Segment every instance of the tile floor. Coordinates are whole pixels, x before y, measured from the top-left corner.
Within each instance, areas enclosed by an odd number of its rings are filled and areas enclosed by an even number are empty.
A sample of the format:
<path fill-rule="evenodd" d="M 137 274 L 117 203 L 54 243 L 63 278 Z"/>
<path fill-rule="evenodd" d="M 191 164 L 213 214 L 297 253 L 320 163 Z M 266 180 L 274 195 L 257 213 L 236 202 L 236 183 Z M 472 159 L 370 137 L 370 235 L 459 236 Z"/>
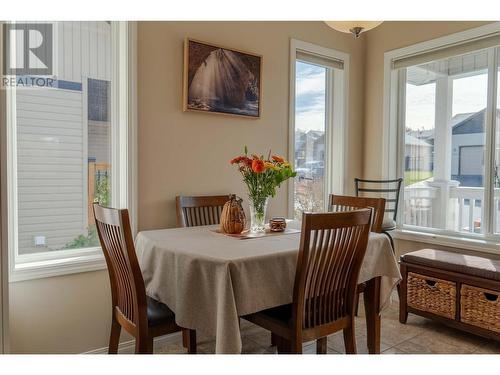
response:
<path fill-rule="evenodd" d="M 394 295 L 392 304 L 382 314 L 381 350 L 383 354 L 500 354 L 500 343 L 456 330 L 434 322 L 428 319 L 411 314 L 409 315 L 407 324 L 400 324 L 398 320 L 398 310 L 397 295 Z M 243 320 L 241 326 L 243 349 L 243 354 L 272 354 L 277 352 L 275 347 L 270 345 L 270 332 Z M 358 353 L 367 354 L 366 342 L 366 328 L 363 308 L 360 304 L 360 316 L 356 318 L 357 346 Z M 167 343 L 154 352 L 164 354 L 185 352 L 181 345 L 180 334 L 169 336 Z M 328 337 L 328 353 L 336 354 L 345 353 L 342 331 Z M 215 344 L 214 339 L 198 335 L 198 353 L 214 354 Z M 315 342 L 304 343 L 303 352 L 306 354 L 313 354 L 317 351 Z"/>

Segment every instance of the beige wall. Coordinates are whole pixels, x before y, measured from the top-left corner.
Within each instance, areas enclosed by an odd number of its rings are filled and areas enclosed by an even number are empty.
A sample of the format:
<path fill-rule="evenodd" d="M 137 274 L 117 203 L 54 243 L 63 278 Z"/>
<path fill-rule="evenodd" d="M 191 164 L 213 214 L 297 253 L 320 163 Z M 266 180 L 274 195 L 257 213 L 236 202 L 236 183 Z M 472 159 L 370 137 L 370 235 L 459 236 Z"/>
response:
<path fill-rule="evenodd" d="M 468 29 L 480 26 L 488 22 L 404 22 L 385 22 L 366 34 L 365 79 L 364 124 L 364 178 L 380 178 L 382 173 L 382 159 L 383 107 L 384 57 L 385 52 Z"/>
<path fill-rule="evenodd" d="M 150 22 L 140 23 L 138 36 L 139 68 L 138 82 L 139 120 L 139 229 L 175 226 L 175 210 L 174 199 L 176 195 L 213 194 L 235 192 L 245 198 L 245 188 L 235 168 L 227 162 L 241 152 L 245 143 L 252 152 L 266 154 L 269 148 L 274 152 L 287 156 L 288 131 L 289 75 L 289 46 L 291 37 L 350 53 L 351 57 L 348 136 L 350 149 L 347 172 L 348 181 L 362 172 L 362 161 L 358 142 L 362 136 L 363 68 L 364 39 L 355 40 L 349 35 L 336 32 L 320 22 Z M 186 36 L 264 55 L 262 76 L 263 88 L 262 116 L 258 120 L 227 116 L 186 112 L 182 112 L 182 57 L 183 41 Z M 270 201 L 270 215 L 285 215 L 287 211 L 287 191 L 284 185 L 277 196 Z"/>
<path fill-rule="evenodd" d="M 110 327 L 110 319 L 111 313 L 109 279 L 106 271 L 98 271 L 12 283 L 10 285 L 10 347 L 12 353 L 79 353 L 106 346 Z M 122 339 L 128 339 L 124 334 Z"/>

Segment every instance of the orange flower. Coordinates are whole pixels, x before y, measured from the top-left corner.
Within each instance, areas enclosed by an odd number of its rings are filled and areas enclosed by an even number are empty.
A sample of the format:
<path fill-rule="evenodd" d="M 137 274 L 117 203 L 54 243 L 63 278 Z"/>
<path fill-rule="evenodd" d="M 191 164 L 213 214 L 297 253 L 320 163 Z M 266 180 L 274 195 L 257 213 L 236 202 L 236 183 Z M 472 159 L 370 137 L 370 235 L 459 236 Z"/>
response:
<path fill-rule="evenodd" d="M 264 161 L 260 159 L 254 159 L 252 162 L 252 167 L 251 165 L 252 170 L 256 173 L 262 173 L 265 169 Z"/>
<path fill-rule="evenodd" d="M 285 161 L 285 159 L 283 157 L 275 155 L 272 156 L 273 161 L 280 163 L 284 163 Z"/>
<path fill-rule="evenodd" d="M 241 162 L 246 158 L 242 156 L 239 156 L 234 158 L 230 161 L 230 164 L 239 164 Z"/>
<path fill-rule="evenodd" d="M 244 157 L 243 162 L 247 167 L 251 168 L 252 166 L 252 159 L 248 158 L 249 157 Z"/>

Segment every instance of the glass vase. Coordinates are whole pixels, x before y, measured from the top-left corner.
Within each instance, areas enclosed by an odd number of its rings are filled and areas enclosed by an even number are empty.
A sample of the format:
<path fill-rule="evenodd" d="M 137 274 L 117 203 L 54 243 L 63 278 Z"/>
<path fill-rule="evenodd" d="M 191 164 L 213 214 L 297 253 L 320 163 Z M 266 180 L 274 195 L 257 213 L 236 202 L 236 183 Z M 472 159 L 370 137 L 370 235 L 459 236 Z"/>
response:
<path fill-rule="evenodd" d="M 268 201 L 268 197 L 255 197 L 249 196 L 250 216 L 251 221 L 250 230 L 251 233 L 265 233 L 265 220 Z"/>

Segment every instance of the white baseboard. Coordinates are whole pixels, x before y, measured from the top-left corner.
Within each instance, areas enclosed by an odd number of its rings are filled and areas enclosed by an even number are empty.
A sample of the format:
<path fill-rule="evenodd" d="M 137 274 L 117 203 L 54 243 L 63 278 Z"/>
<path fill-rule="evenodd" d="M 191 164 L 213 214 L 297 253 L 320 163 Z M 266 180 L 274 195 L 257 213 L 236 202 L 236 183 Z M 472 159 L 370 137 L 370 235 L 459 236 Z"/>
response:
<path fill-rule="evenodd" d="M 167 344 L 177 344 L 182 346 L 182 337 L 181 332 L 177 332 L 172 334 L 161 336 L 154 338 L 154 349 L 160 348 Z M 133 354 L 135 351 L 135 340 L 131 340 L 123 342 L 119 343 L 118 354 Z M 91 350 L 81 354 L 108 354 L 108 347 L 103 347 L 97 349 Z"/>

